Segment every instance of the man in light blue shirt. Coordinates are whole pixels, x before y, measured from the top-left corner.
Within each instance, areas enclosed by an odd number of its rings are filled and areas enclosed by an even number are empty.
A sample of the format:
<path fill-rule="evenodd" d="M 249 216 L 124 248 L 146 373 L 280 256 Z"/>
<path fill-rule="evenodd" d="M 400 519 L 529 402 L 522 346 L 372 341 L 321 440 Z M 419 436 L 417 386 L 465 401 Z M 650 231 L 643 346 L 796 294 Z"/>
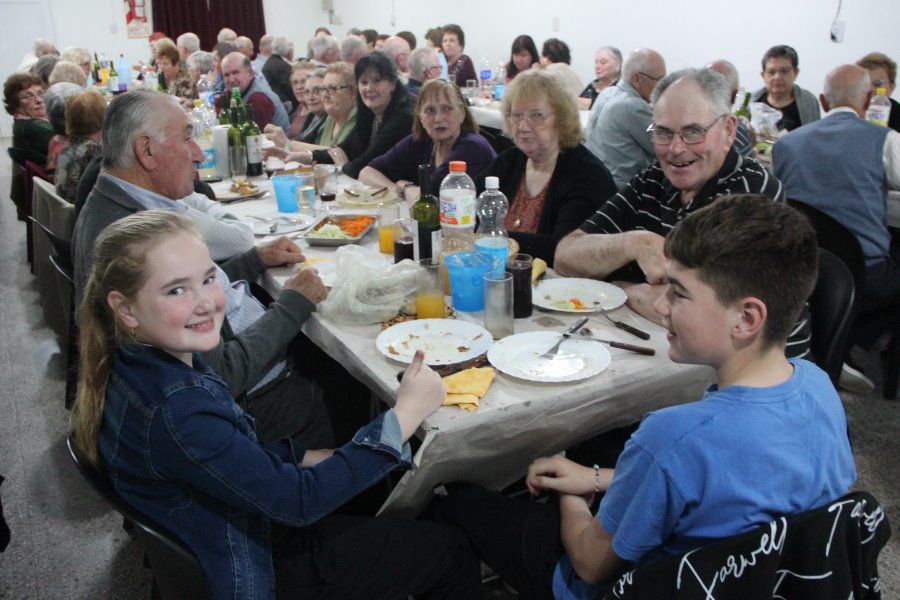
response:
<path fill-rule="evenodd" d="M 610 170 L 617 188 L 621 188 L 655 159 L 655 150 L 647 130 L 653 117 L 649 101 L 658 81 L 666 75 L 665 60 L 654 50 L 641 48 L 633 51 L 627 58 L 623 66 L 621 78 L 617 84 L 606 89 L 598 97 L 592 109 L 585 131 L 586 145 L 603 163 Z"/>

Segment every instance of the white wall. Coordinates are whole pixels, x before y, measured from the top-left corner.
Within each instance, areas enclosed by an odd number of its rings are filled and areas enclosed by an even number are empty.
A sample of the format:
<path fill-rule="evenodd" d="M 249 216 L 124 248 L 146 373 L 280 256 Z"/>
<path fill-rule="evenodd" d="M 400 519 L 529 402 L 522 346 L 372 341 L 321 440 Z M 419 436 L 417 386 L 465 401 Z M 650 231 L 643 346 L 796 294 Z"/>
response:
<path fill-rule="evenodd" d="M 624 52 L 639 46 L 649 46 L 664 54 L 669 70 L 702 64 L 716 58 L 726 58 L 737 64 L 743 86 L 753 89 L 761 85 L 759 61 L 768 47 L 785 42 L 796 48 L 800 57 L 799 84 L 818 94 L 826 73 L 837 64 L 853 62 L 869 51 L 879 50 L 900 61 L 900 36 L 895 32 L 900 21 L 900 3 L 896 0 L 844 0 L 841 18 L 847 25 L 843 44 L 834 44 L 828 37 L 838 0 L 758 0 L 748 3 L 734 3 L 717 0 L 688 0 L 680 3 L 669 0 L 527 0 L 515 2 L 494 2 L 487 0 L 457 0 L 450 2 L 431 0 L 332 0 L 336 14 L 343 18 L 343 25 L 328 25 L 320 0 L 264 0 L 267 27 L 270 33 L 290 35 L 301 49 L 318 25 L 325 25 L 341 38 L 350 27 L 371 28 L 387 33 L 410 29 L 420 38 L 429 27 L 454 22 L 463 27 L 467 38 L 466 52 L 475 60 L 477 69 L 484 54 L 494 62 L 508 59 L 512 38 L 524 32 L 534 37 L 539 50 L 544 39 L 557 36 L 572 47 L 573 65 L 586 82 L 593 77 L 593 52 L 600 45 L 615 45 Z M 558 31 L 553 30 L 554 17 L 558 17 Z"/>

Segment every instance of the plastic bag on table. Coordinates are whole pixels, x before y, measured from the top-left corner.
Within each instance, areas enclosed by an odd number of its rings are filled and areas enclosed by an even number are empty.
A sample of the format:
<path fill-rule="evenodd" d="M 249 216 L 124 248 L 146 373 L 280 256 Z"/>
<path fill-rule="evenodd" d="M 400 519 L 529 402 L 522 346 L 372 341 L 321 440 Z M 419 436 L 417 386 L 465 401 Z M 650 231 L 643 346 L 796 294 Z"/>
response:
<path fill-rule="evenodd" d="M 413 261 L 406 259 L 394 264 L 388 264 L 379 253 L 356 245 L 345 245 L 336 251 L 336 281 L 327 298 L 318 305 L 317 311 L 330 321 L 341 324 L 360 325 L 380 323 L 396 316 L 404 306 L 414 302 L 419 279 L 425 270 Z"/>
<path fill-rule="evenodd" d="M 779 134 L 777 124 L 783 117 L 782 112 L 762 102 L 753 102 L 750 104 L 751 120 L 751 124 L 755 131 L 759 140 L 769 140 L 776 139 Z"/>

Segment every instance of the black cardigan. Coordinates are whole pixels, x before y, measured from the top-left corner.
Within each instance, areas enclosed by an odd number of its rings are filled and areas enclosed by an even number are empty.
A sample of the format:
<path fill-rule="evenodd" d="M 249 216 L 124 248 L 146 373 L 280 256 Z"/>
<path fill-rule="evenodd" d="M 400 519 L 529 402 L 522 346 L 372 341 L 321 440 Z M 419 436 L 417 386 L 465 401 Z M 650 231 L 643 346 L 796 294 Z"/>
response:
<path fill-rule="evenodd" d="M 367 110 L 361 102 L 358 103 L 358 115 L 355 127 L 338 147 L 344 151 L 350 161 L 342 167 L 342 172 L 353 178 L 358 178 L 360 171 L 375 158 L 387 152 L 402 139 L 411 134 L 413 121 L 413 104 L 404 90 L 403 94 L 393 99 L 385 111 L 382 121 L 374 137 L 371 136 L 374 119 L 360 119 L 360 111 Z M 319 163 L 332 164 L 333 160 L 326 150 L 315 150 L 312 154 L 313 160 Z"/>
<path fill-rule="evenodd" d="M 596 211 L 603 203 L 617 192 L 612 176 L 603 163 L 581 144 L 573 148 L 560 151 L 550 182 L 547 196 L 536 233 L 510 232 L 510 236 L 520 244 L 521 251 L 543 259 L 552 266 L 556 246 L 560 239 L 578 227 Z M 477 177 L 476 183 L 479 193 L 484 190 L 484 179 L 488 176 L 498 176 L 500 181 L 500 189 L 512 203 L 526 169 L 527 157 L 520 149 L 513 147 L 498 155 L 491 165 Z"/>

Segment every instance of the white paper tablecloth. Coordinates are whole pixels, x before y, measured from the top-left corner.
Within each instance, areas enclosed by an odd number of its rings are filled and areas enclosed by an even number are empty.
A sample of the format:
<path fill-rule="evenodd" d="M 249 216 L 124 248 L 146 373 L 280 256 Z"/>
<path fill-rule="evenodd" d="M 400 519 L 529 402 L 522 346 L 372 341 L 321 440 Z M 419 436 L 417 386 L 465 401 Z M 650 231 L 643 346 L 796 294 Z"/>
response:
<path fill-rule="evenodd" d="M 384 514 L 414 516 L 430 502 L 432 488 L 440 482 L 466 480 L 498 489 L 520 478 L 533 458 L 558 452 L 603 431 L 639 420 L 647 411 L 698 399 L 713 376 L 710 368 L 675 364 L 668 359 L 665 331 L 623 307 L 612 314 L 652 334 L 647 343 L 617 329 L 599 316 L 591 318 L 588 325 L 599 337 L 655 347 L 658 355 L 649 357 L 611 348 L 612 364 L 605 372 L 581 382 L 564 384 L 533 383 L 498 374 L 476 412 L 466 412 L 454 407 L 443 407 L 426 420 L 418 433 L 423 443 L 414 458 L 414 468 L 405 474 L 381 510 Z M 393 405 L 399 384 L 395 375 L 405 366 L 378 353 L 374 343 L 381 326 L 348 326 L 332 324 L 315 312 L 302 328 L 306 335 L 389 405 Z M 274 198 L 270 197 L 230 205 L 235 215 L 275 214 Z M 557 318 L 566 325 L 550 329 L 561 331 L 578 315 L 535 312 L 531 318 L 516 320 L 516 332 L 545 329 L 534 322 L 546 314 Z M 281 268 L 268 270 L 262 283 L 271 292 L 278 292 L 292 269 Z M 326 257 L 335 255 L 333 248 L 311 247 L 301 244 L 307 256 Z M 362 244 L 377 251 L 377 236 L 373 229 Z M 481 324 L 481 313 L 459 313 L 459 318 Z"/>

